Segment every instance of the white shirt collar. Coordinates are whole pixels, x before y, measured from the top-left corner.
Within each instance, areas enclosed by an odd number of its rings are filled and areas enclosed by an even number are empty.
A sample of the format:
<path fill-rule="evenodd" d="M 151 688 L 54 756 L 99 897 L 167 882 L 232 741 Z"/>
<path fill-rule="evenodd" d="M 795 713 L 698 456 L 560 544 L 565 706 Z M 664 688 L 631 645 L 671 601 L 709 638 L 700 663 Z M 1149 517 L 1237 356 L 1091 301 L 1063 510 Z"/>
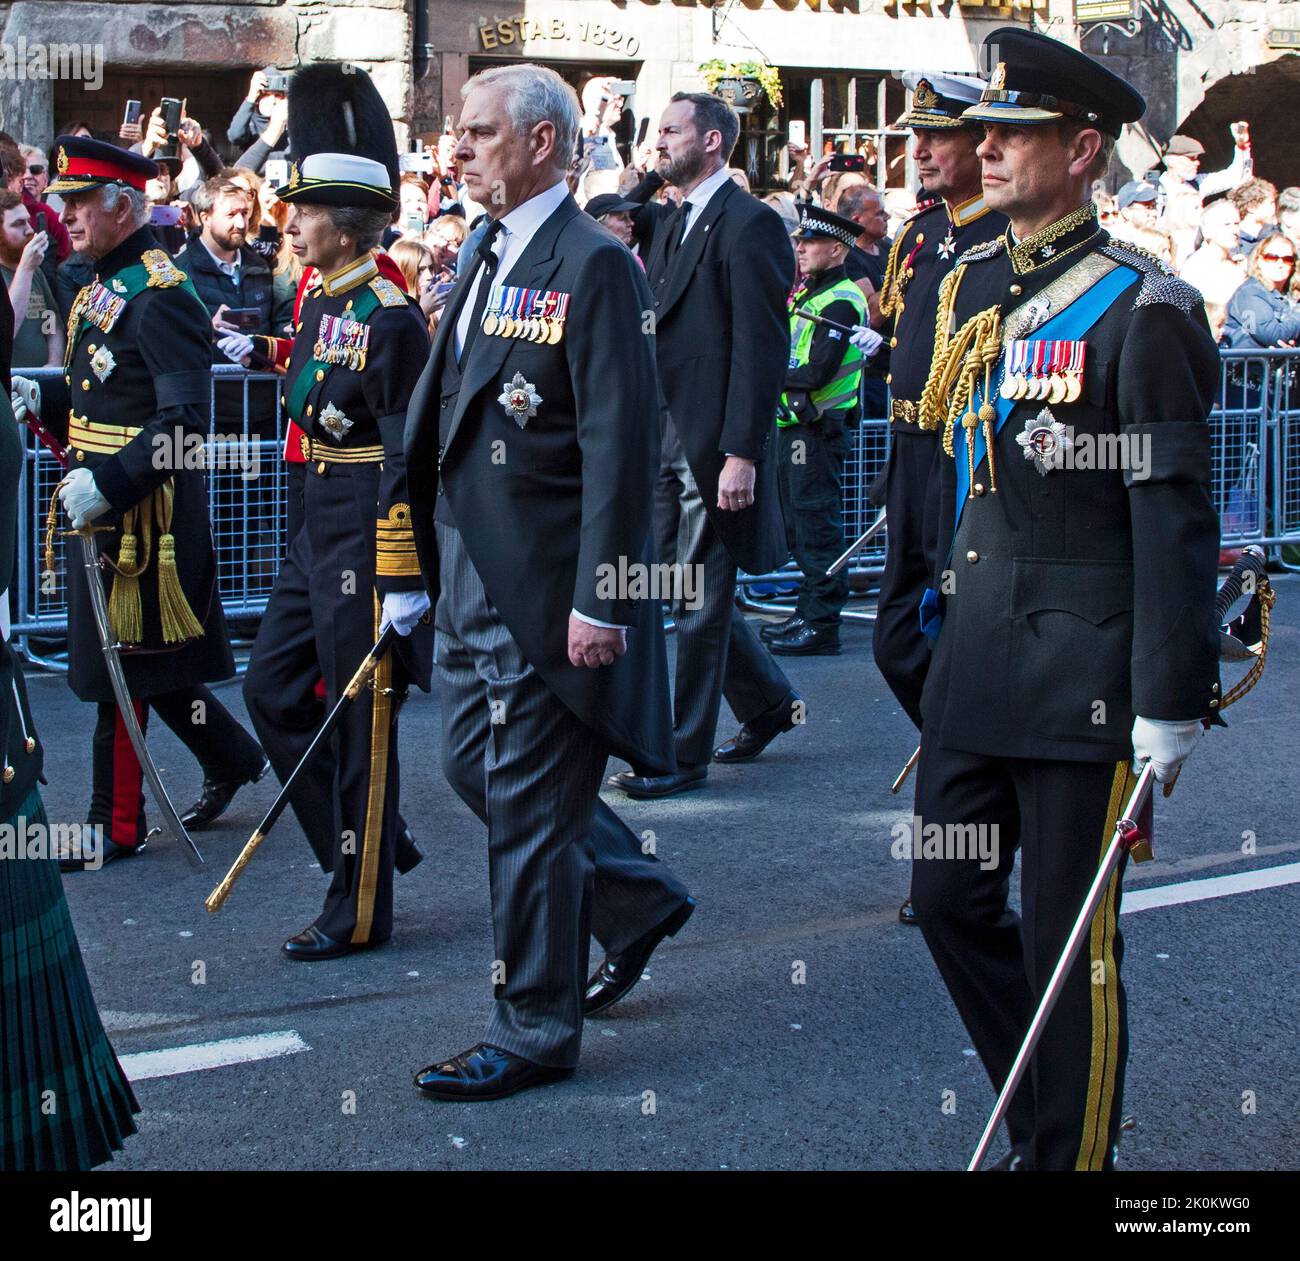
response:
<path fill-rule="evenodd" d="M 699 210 L 706 205 L 721 186 L 731 178 L 725 165 L 701 182 L 685 199 L 686 204 Z"/>
<path fill-rule="evenodd" d="M 568 194 L 567 183 L 562 179 L 555 184 L 522 203 L 504 216 L 501 222 L 511 244 L 515 249 L 525 248 L 542 224 L 554 213 Z"/>

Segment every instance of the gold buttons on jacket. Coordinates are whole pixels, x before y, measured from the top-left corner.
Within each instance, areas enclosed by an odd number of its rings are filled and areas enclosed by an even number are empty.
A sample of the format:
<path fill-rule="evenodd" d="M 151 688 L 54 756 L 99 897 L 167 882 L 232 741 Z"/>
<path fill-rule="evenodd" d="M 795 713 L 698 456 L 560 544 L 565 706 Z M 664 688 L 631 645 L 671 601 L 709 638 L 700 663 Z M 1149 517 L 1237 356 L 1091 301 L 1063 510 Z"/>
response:
<path fill-rule="evenodd" d="M 83 379 L 81 383 L 81 388 L 85 391 L 89 391 L 90 387 L 90 383 L 88 379 Z"/>
<path fill-rule="evenodd" d="M 93 355 L 96 351 L 96 347 L 93 343 L 88 345 L 87 350 L 89 354 Z"/>
<path fill-rule="evenodd" d="M 24 746 L 25 752 L 29 754 L 35 751 L 36 746 L 36 742 L 34 738 L 27 736 L 24 742 Z"/>
<path fill-rule="evenodd" d="M 891 348 L 895 348 L 898 344 L 898 340 L 896 336 L 892 336 L 890 340 L 889 344 Z"/>
<path fill-rule="evenodd" d="M 84 462 L 85 455 L 82 450 L 79 449 L 75 451 L 75 458 L 80 462 Z"/>
<path fill-rule="evenodd" d="M 315 374 L 315 378 L 317 382 L 323 381 L 325 375 L 324 371 L 318 369 Z"/>
<path fill-rule="evenodd" d="M 15 771 L 13 767 L 9 765 L 6 765 L 3 772 L 3 782 L 7 784 L 13 781 L 15 775 Z"/>
<path fill-rule="evenodd" d="M 306 415 L 309 417 L 314 414 L 314 410 L 313 405 L 309 404 L 306 408 Z"/>
<path fill-rule="evenodd" d="M 1220 692 L 1220 683 L 1214 683 L 1211 690 L 1213 695 L 1217 696 Z"/>
<path fill-rule="evenodd" d="M 1011 284 L 1009 287 L 1009 292 L 1014 296 L 1020 295 L 1023 291 L 1021 286 L 1017 284 Z"/>
<path fill-rule="evenodd" d="M 980 483 L 976 483 L 973 487 L 973 494 L 977 497 L 983 496 L 985 493 L 985 486 Z"/>
<path fill-rule="evenodd" d="M 973 565 L 978 563 L 980 559 L 978 552 L 973 550 L 971 550 L 966 553 L 967 562 Z"/>

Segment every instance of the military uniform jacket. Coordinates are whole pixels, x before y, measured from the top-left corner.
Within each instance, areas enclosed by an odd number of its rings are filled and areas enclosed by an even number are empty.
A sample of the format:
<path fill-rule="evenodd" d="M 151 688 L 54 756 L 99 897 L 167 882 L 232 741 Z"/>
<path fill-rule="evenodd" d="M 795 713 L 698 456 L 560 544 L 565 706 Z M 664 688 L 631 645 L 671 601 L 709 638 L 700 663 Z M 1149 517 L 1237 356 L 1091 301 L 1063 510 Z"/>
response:
<path fill-rule="evenodd" d="M 303 430 L 302 451 L 315 475 L 347 475 L 340 465 L 369 465 L 377 469 L 377 479 L 356 477 L 358 529 L 373 531 L 375 551 L 375 587 L 380 597 L 390 592 L 422 590 L 423 584 L 414 541 L 403 438 L 411 394 L 429 354 L 427 326 L 417 306 L 390 280 L 382 276 L 370 254 L 316 283 L 304 293 L 283 387 L 286 414 Z M 429 662 L 422 635 L 420 650 L 399 643 L 399 654 L 421 688 L 429 688 Z"/>
<path fill-rule="evenodd" d="M 891 399 L 901 405 L 892 409 L 894 428 L 917 434 L 916 409 L 928 376 L 935 345 L 935 317 L 940 285 L 964 251 L 999 235 L 1007 227 L 1006 217 L 987 208 L 981 196 L 956 206 L 951 213 L 942 200 L 913 215 L 901 228 L 890 251 L 879 306 L 888 323 L 884 332 L 891 348 L 889 381 Z"/>
<path fill-rule="evenodd" d="M 443 395 L 444 358 L 454 354 L 453 333 L 477 267 L 467 267 L 448 299 L 427 368 L 411 401 L 406 440 L 416 537 L 427 587 L 435 603 L 439 593 L 438 545 L 433 522 L 438 494 L 448 496 L 453 520 L 489 598 L 526 658 L 552 692 L 620 757 L 658 773 L 675 769 L 666 655 L 659 598 L 636 593 L 634 567 L 650 562 L 653 481 L 658 467 L 660 438 L 653 342 L 642 322 L 651 301 L 640 266 L 626 249 L 566 197 L 538 229 L 500 283 L 512 290 L 533 293 L 545 309 L 566 312 L 555 340 L 503 335 L 481 326 L 453 395 Z M 567 653 L 568 622 L 573 608 L 597 621 L 628 627 L 627 652 L 608 667 L 589 669 L 571 666 Z"/>
<path fill-rule="evenodd" d="M 1214 715 L 1219 691 L 1214 610 L 1219 527 L 1210 496 L 1211 460 L 1208 415 L 1218 379 L 1218 358 L 1199 295 L 1151 257 L 1109 240 L 1086 207 L 1016 246 L 1002 238 L 967 253 L 955 279 L 952 328 L 991 308 L 1007 319 L 1085 257 L 1099 252 L 1136 273 L 1085 335 L 1086 357 L 1078 399 L 1047 407 L 1061 425 L 1072 427 L 1074 467 L 1054 467 L 1042 474 L 1017 439 L 1042 421 L 1043 402 L 1017 401 L 993 442 L 994 470 L 984 458 L 970 480 L 970 494 L 957 504 L 958 460 L 966 461 L 964 445 L 940 460 L 942 502 L 937 580 L 942 621 L 923 697 L 924 737 L 952 749 L 998 756 L 1108 762 L 1130 757 L 1133 716 L 1182 721 Z M 1125 436 L 1128 467 L 1095 468 L 1106 435 Z M 937 319 L 948 323 L 943 301 Z"/>
<path fill-rule="evenodd" d="M 69 426 L 70 468 L 88 467 L 112 509 L 94 521 L 102 571 L 110 599 L 120 577 L 113 566 L 133 567 L 122 556 L 124 534 L 133 536 L 137 565 L 149 558 L 138 581 L 142 636 L 122 648 L 123 670 L 132 695 L 140 700 L 192 685 L 232 677 L 234 669 L 219 598 L 203 456 L 210 404 L 211 326 L 207 312 L 185 277 L 145 226 L 131 235 L 97 264 L 97 282 L 81 290 L 70 317 L 66 377 L 71 395 Z M 65 552 L 68 575 L 70 686 L 83 701 L 114 700 L 91 610 L 77 542 L 70 539 Z M 175 571 L 184 599 L 203 632 L 170 643 L 165 635 L 159 601 L 159 568 L 164 533 L 174 538 Z M 144 266 L 149 279 L 139 293 L 115 307 L 139 277 Z"/>

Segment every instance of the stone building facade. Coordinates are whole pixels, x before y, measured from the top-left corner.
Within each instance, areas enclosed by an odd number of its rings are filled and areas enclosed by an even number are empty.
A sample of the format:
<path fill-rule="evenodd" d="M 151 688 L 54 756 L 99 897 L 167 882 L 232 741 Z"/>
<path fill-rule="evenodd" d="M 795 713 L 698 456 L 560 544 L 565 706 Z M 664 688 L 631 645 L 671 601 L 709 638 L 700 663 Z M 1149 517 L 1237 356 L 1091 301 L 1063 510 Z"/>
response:
<path fill-rule="evenodd" d="M 0 4 L 0 127 L 41 145 L 72 120 L 112 134 L 128 96 L 143 100 L 146 110 L 164 94 L 186 97 L 190 113 L 220 138 L 254 68 L 270 64 L 289 68 L 310 60 L 347 60 L 368 68 L 391 108 L 401 134 L 435 135 L 458 106 L 460 86 L 476 68 L 526 58 L 554 66 L 577 84 L 594 72 L 636 80 L 634 114 L 653 121 L 672 90 L 700 85 L 699 64 L 713 57 L 766 60 L 781 70 L 787 101 L 752 121 L 750 157 L 760 164 L 780 148 L 793 122 L 817 145 L 876 136 L 887 182 L 903 180 L 902 140 L 889 127 L 906 103 L 898 73 L 909 68 L 978 72 L 977 48 L 985 33 L 1008 21 L 1029 24 L 1103 57 L 1149 96 L 1151 113 L 1120 145 L 1123 167 L 1140 172 L 1173 130 L 1191 130 L 1208 148 L 1207 166 L 1229 156 L 1228 121 L 1244 116 L 1253 122 L 1259 171 L 1279 183 L 1300 183 L 1300 160 L 1284 102 L 1300 96 L 1300 6 L 1285 0 L 1139 0 L 1140 22 L 1132 33 L 1120 17 L 1105 27 L 1077 25 L 1075 0 L 946 0 L 445 0 L 236 0 L 157 3 L 19 0 Z"/>

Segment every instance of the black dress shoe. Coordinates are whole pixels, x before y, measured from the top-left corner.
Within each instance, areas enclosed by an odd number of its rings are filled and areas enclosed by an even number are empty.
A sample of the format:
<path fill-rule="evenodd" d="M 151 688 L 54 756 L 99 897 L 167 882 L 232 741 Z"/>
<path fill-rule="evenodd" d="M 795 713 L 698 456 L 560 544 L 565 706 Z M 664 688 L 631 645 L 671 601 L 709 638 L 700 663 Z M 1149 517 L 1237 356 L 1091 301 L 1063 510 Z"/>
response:
<path fill-rule="evenodd" d="M 667 797 L 696 788 L 702 787 L 706 781 L 708 772 L 707 765 L 697 766 L 682 766 L 673 774 L 658 776 L 644 776 L 632 771 L 622 772 L 607 779 L 608 786 L 618 788 L 634 799 L 653 799 Z"/>
<path fill-rule="evenodd" d="M 914 908 L 909 897 L 899 908 L 898 917 L 900 923 L 911 926 L 918 926 L 918 922 Z"/>
<path fill-rule="evenodd" d="M 764 642 L 768 642 L 793 630 L 806 625 L 806 621 L 800 616 L 795 614 L 777 623 L 769 623 L 760 628 L 759 633 L 760 639 Z"/>
<path fill-rule="evenodd" d="M 129 858 L 145 851 L 147 845 L 143 840 L 134 846 L 123 846 L 106 837 L 103 842 L 102 854 L 97 855 L 93 849 L 88 852 L 79 843 L 78 848 L 58 857 L 58 864 L 61 872 L 73 872 L 105 866 L 121 858 Z"/>
<path fill-rule="evenodd" d="M 317 961 L 341 957 L 352 953 L 374 948 L 384 943 L 378 941 L 356 944 L 338 941 L 328 936 L 313 924 L 298 934 L 288 939 L 282 946 L 282 952 L 291 959 L 302 961 Z"/>
<path fill-rule="evenodd" d="M 396 843 L 395 862 L 395 868 L 398 873 L 403 875 L 408 873 L 421 862 L 424 856 L 408 827 L 398 835 Z"/>
<path fill-rule="evenodd" d="M 250 777 L 238 779 L 218 781 L 205 778 L 199 799 L 181 816 L 181 822 L 187 830 L 200 830 L 209 826 L 224 813 L 240 788 L 262 779 L 270 770 L 270 760 L 264 757 L 258 770 Z"/>
<path fill-rule="evenodd" d="M 414 1084 L 429 1097 L 443 1101 L 472 1102 L 500 1099 L 522 1090 L 570 1077 L 575 1071 L 571 1068 L 557 1068 L 538 1064 L 488 1044 L 480 1044 L 445 1061 L 428 1066 L 415 1076 Z"/>
<path fill-rule="evenodd" d="M 838 626 L 818 626 L 806 622 L 768 640 L 768 649 L 775 655 L 840 655 L 841 649 Z"/>
<path fill-rule="evenodd" d="M 607 957 L 600 967 L 589 980 L 584 999 L 584 1017 L 590 1017 L 608 1008 L 625 996 L 638 982 L 653 952 L 665 937 L 674 936 L 688 921 L 696 906 L 695 900 L 689 895 L 676 911 L 618 955 Z"/>
<path fill-rule="evenodd" d="M 735 736 L 714 751 L 714 760 L 723 764 L 747 762 L 757 758 L 762 752 L 778 735 L 791 730 L 797 725 L 795 708 L 801 698 L 792 690 L 784 699 L 756 718 L 744 724 Z"/>

